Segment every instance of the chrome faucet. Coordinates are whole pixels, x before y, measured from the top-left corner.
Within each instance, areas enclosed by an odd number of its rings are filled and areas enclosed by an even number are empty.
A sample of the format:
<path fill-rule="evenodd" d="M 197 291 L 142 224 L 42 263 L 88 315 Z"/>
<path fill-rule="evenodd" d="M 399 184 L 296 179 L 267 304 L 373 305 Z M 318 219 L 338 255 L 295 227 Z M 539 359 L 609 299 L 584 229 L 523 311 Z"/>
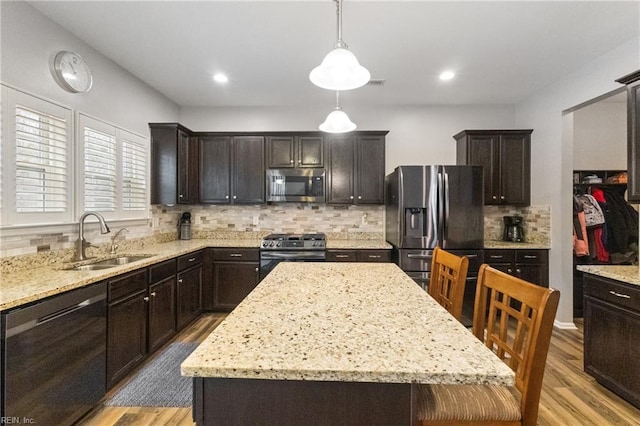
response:
<path fill-rule="evenodd" d="M 79 261 L 88 259 L 86 252 L 86 248 L 93 246 L 85 240 L 84 235 L 84 221 L 87 216 L 91 215 L 95 216 L 98 220 L 100 225 L 100 230 L 101 234 L 105 234 L 110 232 L 110 230 L 103 217 L 103 216 L 96 212 L 86 212 L 80 217 L 79 222 L 79 235 L 78 239 L 75 244 L 76 246 L 76 252 L 74 260 Z"/>
<path fill-rule="evenodd" d="M 121 228 L 121 229 L 117 231 L 117 232 L 112 238 L 110 250 L 110 254 L 116 254 L 116 249 L 117 251 L 118 246 L 119 245 L 115 244 L 116 238 L 124 231 L 130 232 L 129 231 L 127 228 Z"/>

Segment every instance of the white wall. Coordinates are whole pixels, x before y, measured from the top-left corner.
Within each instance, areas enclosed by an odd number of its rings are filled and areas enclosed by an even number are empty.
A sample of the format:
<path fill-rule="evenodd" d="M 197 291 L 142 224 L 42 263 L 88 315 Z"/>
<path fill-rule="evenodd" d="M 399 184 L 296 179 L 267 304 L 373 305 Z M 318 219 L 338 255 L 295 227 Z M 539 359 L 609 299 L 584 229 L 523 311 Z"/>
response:
<path fill-rule="evenodd" d="M 576 71 L 527 100 L 516 106 L 516 126 L 534 128 L 532 147 L 532 204 L 551 204 L 552 222 L 551 226 L 550 281 L 551 286 L 562 291 L 556 322 L 559 326 L 569 326 L 573 325 L 572 300 L 572 186 L 573 152 L 572 138 L 567 136 L 568 130 L 574 126 L 573 116 L 563 117 L 563 111 L 621 87 L 614 80 L 640 68 L 640 39 L 633 39 Z M 567 126 L 564 134 L 562 126 Z"/>
<path fill-rule="evenodd" d="M 597 169 L 604 170 L 627 170 L 627 102 L 600 101 L 579 109 L 573 112 L 574 128 L 573 161 L 573 168 L 577 170 Z"/>
<path fill-rule="evenodd" d="M 179 107 L 167 98 L 107 58 L 24 2 L 0 1 L 0 37 L 2 59 L 0 69 L 0 81 L 15 88 L 88 114 L 147 137 L 149 133 L 148 122 L 178 121 Z M 87 94 L 73 94 L 65 91 L 57 85 L 50 72 L 50 65 L 56 53 L 61 50 L 74 51 L 81 55 L 93 70 L 94 82 L 93 87 Z"/>
<path fill-rule="evenodd" d="M 401 164 L 456 164 L 456 146 L 453 135 L 465 129 L 513 128 L 515 113 L 512 105 L 474 105 L 467 106 L 352 107 L 344 109 L 358 126 L 358 130 L 389 130 L 386 140 L 386 168 L 388 173 Z M 330 109 L 269 107 L 261 108 L 181 108 L 180 123 L 195 131 L 233 131 L 238 130 L 253 131 L 316 130 L 319 123 L 323 121 Z"/>

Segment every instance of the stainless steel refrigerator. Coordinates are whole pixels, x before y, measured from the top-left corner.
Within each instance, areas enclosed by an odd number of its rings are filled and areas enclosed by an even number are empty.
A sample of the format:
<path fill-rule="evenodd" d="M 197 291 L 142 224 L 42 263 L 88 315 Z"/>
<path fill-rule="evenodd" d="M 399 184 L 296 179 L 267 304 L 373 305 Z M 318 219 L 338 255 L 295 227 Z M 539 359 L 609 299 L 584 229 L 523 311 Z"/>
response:
<path fill-rule="evenodd" d="M 477 273 L 483 261 L 484 226 L 483 199 L 483 171 L 481 166 L 461 166 L 428 165 L 424 166 L 399 166 L 385 178 L 386 225 L 386 238 L 394 247 L 394 261 L 426 291 L 428 283 L 433 249 L 438 246 L 446 250 L 469 258 L 469 267 L 463 307 L 463 324 L 471 325 Z"/>

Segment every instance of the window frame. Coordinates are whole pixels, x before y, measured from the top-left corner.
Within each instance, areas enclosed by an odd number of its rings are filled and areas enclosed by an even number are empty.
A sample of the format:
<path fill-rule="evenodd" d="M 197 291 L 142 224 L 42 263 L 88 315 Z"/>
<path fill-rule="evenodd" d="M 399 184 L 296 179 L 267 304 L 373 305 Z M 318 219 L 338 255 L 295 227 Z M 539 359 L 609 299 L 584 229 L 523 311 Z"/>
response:
<path fill-rule="evenodd" d="M 148 225 L 151 218 L 150 191 L 150 137 L 127 130 L 90 115 L 65 106 L 57 102 L 45 99 L 0 82 L 0 138 L 2 142 L 0 148 L 0 226 L 3 236 L 17 236 L 31 234 L 35 228 L 42 232 L 68 232 L 74 228 L 80 215 L 85 212 L 84 205 L 84 129 L 79 119 L 89 119 L 101 124 L 98 130 L 115 128 L 117 152 L 117 174 L 116 202 L 118 207 L 115 212 L 100 212 L 109 222 L 127 226 Z M 17 212 L 15 179 L 17 169 L 15 159 L 17 149 L 16 126 L 16 105 L 21 105 L 45 114 L 59 115 L 63 111 L 66 127 L 67 180 L 65 186 L 67 192 L 66 207 L 64 213 Z M 144 165 L 145 169 L 144 210 L 122 210 L 123 186 L 123 158 L 122 143 L 124 139 L 142 146 L 145 157 Z"/>
<path fill-rule="evenodd" d="M 74 212 L 73 191 L 75 178 L 74 173 L 74 116 L 72 110 L 57 103 L 49 101 L 9 87 L 4 85 L 0 85 L 2 100 L 2 167 L 1 183 L 2 189 L 2 201 L 0 211 L 1 227 L 31 227 L 55 224 L 64 224 L 72 222 Z M 65 188 L 67 194 L 65 211 L 57 212 L 17 212 L 17 202 L 16 179 L 17 174 L 16 155 L 17 151 L 16 120 L 16 109 L 18 105 L 45 114 L 53 115 L 64 119 L 66 131 L 66 161 L 67 177 Z"/>
<path fill-rule="evenodd" d="M 85 150 L 84 131 L 86 127 L 114 136 L 116 140 L 116 198 L 114 211 L 98 211 L 107 221 L 130 220 L 148 220 L 150 216 L 150 181 L 150 139 L 112 124 L 83 112 L 77 112 L 76 137 L 77 143 L 76 154 L 77 152 L 76 169 L 78 176 L 76 180 L 76 211 L 80 214 L 85 211 L 85 201 L 86 195 L 84 189 L 85 170 L 84 157 Z M 123 140 L 128 137 L 144 146 L 146 151 L 145 164 L 145 206 L 145 210 L 123 210 Z"/>

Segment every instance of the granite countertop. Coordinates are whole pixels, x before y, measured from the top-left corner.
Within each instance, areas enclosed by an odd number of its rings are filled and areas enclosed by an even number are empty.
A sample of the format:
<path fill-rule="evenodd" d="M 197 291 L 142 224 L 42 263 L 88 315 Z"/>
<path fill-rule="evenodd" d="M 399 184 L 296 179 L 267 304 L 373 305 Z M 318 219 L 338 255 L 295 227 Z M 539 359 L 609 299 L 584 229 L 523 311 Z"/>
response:
<path fill-rule="evenodd" d="M 395 265 L 390 263 L 311 263 L 283 262 L 278 265 L 229 315 L 180 366 L 184 376 L 286 380 L 343 381 L 400 383 L 440 383 L 513 385 L 514 372 Z"/>
<path fill-rule="evenodd" d="M 640 270 L 638 265 L 577 265 L 577 269 L 580 271 L 608 278 L 631 284 L 640 286 Z"/>
<path fill-rule="evenodd" d="M 209 247 L 259 247 L 259 240 L 249 239 L 195 239 L 191 240 L 178 240 L 145 247 L 143 252 L 126 252 L 118 253 L 119 256 L 147 254 L 152 256 L 135 262 L 107 269 L 91 271 L 82 271 L 63 269 L 65 264 L 59 264 L 3 274 L 0 286 L 0 311 L 6 310 L 24 304 L 88 285 L 108 278 L 185 254 Z"/>
<path fill-rule="evenodd" d="M 261 238 L 224 238 L 222 239 L 205 239 L 177 240 L 145 247 L 140 251 L 131 250 L 119 252 L 117 256 L 148 254 L 153 256 L 132 263 L 101 270 L 89 271 L 64 270 L 64 264 L 59 264 L 11 272 L 2 274 L 0 282 L 0 312 L 9 309 L 67 291 L 85 286 L 114 276 L 198 250 L 210 247 L 259 248 Z M 337 240 L 328 242 L 329 248 L 350 248 L 357 249 L 392 248 L 387 243 L 375 240 Z M 104 260 L 109 256 L 99 258 Z"/>
<path fill-rule="evenodd" d="M 343 240 L 327 239 L 326 246 L 327 249 L 391 249 L 394 247 L 386 241 L 378 240 Z"/>

